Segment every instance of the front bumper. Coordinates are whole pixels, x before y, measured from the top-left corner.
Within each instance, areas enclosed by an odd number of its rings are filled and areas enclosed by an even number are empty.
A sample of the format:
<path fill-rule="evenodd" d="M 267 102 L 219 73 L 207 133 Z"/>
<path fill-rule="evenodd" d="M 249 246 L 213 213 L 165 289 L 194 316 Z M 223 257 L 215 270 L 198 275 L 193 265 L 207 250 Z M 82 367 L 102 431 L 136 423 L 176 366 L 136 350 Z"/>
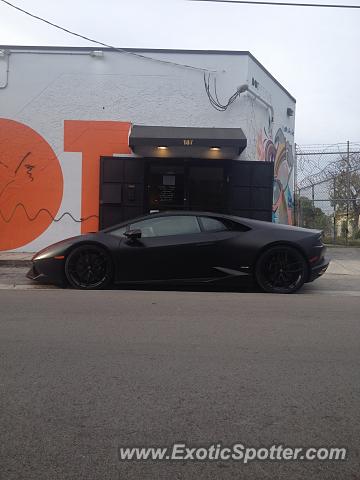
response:
<path fill-rule="evenodd" d="M 33 263 L 29 271 L 27 272 L 26 277 L 32 280 L 37 280 L 44 276 L 44 275 L 37 271 L 36 267 L 35 267 L 34 263 Z"/>
<path fill-rule="evenodd" d="M 323 275 L 326 271 L 329 265 L 330 261 L 330 260 L 325 257 L 321 259 L 319 263 L 311 267 L 310 272 L 309 278 L 308 282 L 311 282 Z"/>
<path fill-rule="evenodd" d="M 41 283 L 49 283 L 57 285 L 62 286 L 66 284 L 63 261 L 52 258 L 43 258 L 45 259 L 33 260 L 32 265 L 29 271 L 27 272 L 26 277 L 34 281 L 37 281 Z"/>

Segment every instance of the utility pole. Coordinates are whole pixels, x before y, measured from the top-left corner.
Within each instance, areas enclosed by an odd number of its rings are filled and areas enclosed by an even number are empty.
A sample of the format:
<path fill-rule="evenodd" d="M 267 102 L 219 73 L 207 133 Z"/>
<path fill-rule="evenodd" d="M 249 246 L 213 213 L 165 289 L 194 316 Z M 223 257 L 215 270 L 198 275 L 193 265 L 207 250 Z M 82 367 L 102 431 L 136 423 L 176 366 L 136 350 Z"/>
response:
<path fill-rule="evenodd" d="M 333 243 L 335 246 L 336 242 L 337 232 L 336 230 L 337 228 L 336 219 L 336 203 L 334 200 L 333 205 Z M 336 177 L 334 177 L 333 182 L 333 198 L 336 199 Z"/>
<path fill-rule="evenodd" d="M 347 196 L 346 203 L 346 245 L 348 245 L 349 229 L 349 205 L 351 193 L 350 184 L 350 143 L 351 142 L 347 141 L 347 179 L 346 198 Z"/>
<path fill-rule="evenodd" d="M 294 155 L 294 175 L 293 188 L 293 192 L 294 198 L 293 196 L 294 206 L 293 204 L 294 224 L 299 226 L 299 222 L 297 217 L 298 211 L 298 207 L 299 197 L 297 185 L 297 145 L 295 142 L 294 147 L 295 150 Z"/>

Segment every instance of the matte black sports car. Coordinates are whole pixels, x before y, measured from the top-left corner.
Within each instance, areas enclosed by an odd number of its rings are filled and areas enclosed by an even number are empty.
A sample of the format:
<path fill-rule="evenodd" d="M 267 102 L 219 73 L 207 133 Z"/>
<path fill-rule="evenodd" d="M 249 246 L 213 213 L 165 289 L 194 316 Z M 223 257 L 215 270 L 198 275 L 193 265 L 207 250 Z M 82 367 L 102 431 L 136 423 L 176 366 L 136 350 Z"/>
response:
<path fill-rule="evenodd" d="M 278 293 L 294 293 L 306 282 L 310 282 L 324 273 L 329 263 L 324 256 L 325 251 L 321 231 L 281 225 L 216 213 L 175 211 L 153 214 L 130 220 L 104 230 L 67 239 L 43 249 L 33 257 L 33 266 L 26 276 L 35 280 L 44 277 L 51 282 L 80 289 L 98 289 L 108 287 L 111 283 L 192 282 L 211 282 L 244 275 L 253 276 L 263 291 Z"/>

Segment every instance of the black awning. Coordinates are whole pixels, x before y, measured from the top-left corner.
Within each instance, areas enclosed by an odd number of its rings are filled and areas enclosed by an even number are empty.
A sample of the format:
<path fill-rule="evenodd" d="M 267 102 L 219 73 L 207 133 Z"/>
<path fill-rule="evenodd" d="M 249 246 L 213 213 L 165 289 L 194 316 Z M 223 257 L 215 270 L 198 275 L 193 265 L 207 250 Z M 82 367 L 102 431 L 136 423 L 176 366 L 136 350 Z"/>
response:
<path fill-rule="evenodd" d="M 220 128 L 176 127 L 152 126 L 145 126 L 133 125 L 130 136 L 129 145 L 135 153 L 139 147 L 148 147 L 153 148 L 160 147 L 186 147 L 191 149 L 191 147 L 202 148 L 229 148 L 235 151 L 238 155 L 247 147 L 247 140 L 241 128 Z"/>

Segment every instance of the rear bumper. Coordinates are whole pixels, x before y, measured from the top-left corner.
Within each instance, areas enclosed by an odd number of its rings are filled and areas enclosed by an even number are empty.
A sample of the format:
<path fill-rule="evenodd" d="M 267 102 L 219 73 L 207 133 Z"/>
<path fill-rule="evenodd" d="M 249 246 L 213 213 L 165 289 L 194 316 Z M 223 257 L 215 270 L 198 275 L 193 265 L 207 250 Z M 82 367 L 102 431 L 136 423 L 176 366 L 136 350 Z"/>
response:
<path fill-rule="evenodd" d="M 311 267 L 310 272 L 309 278 L 308 282 L 311 282 L 323 275 L 326 271 L 329 265 L 330 261 L 330 260 L 324 257 L 319 263 Z"/>

